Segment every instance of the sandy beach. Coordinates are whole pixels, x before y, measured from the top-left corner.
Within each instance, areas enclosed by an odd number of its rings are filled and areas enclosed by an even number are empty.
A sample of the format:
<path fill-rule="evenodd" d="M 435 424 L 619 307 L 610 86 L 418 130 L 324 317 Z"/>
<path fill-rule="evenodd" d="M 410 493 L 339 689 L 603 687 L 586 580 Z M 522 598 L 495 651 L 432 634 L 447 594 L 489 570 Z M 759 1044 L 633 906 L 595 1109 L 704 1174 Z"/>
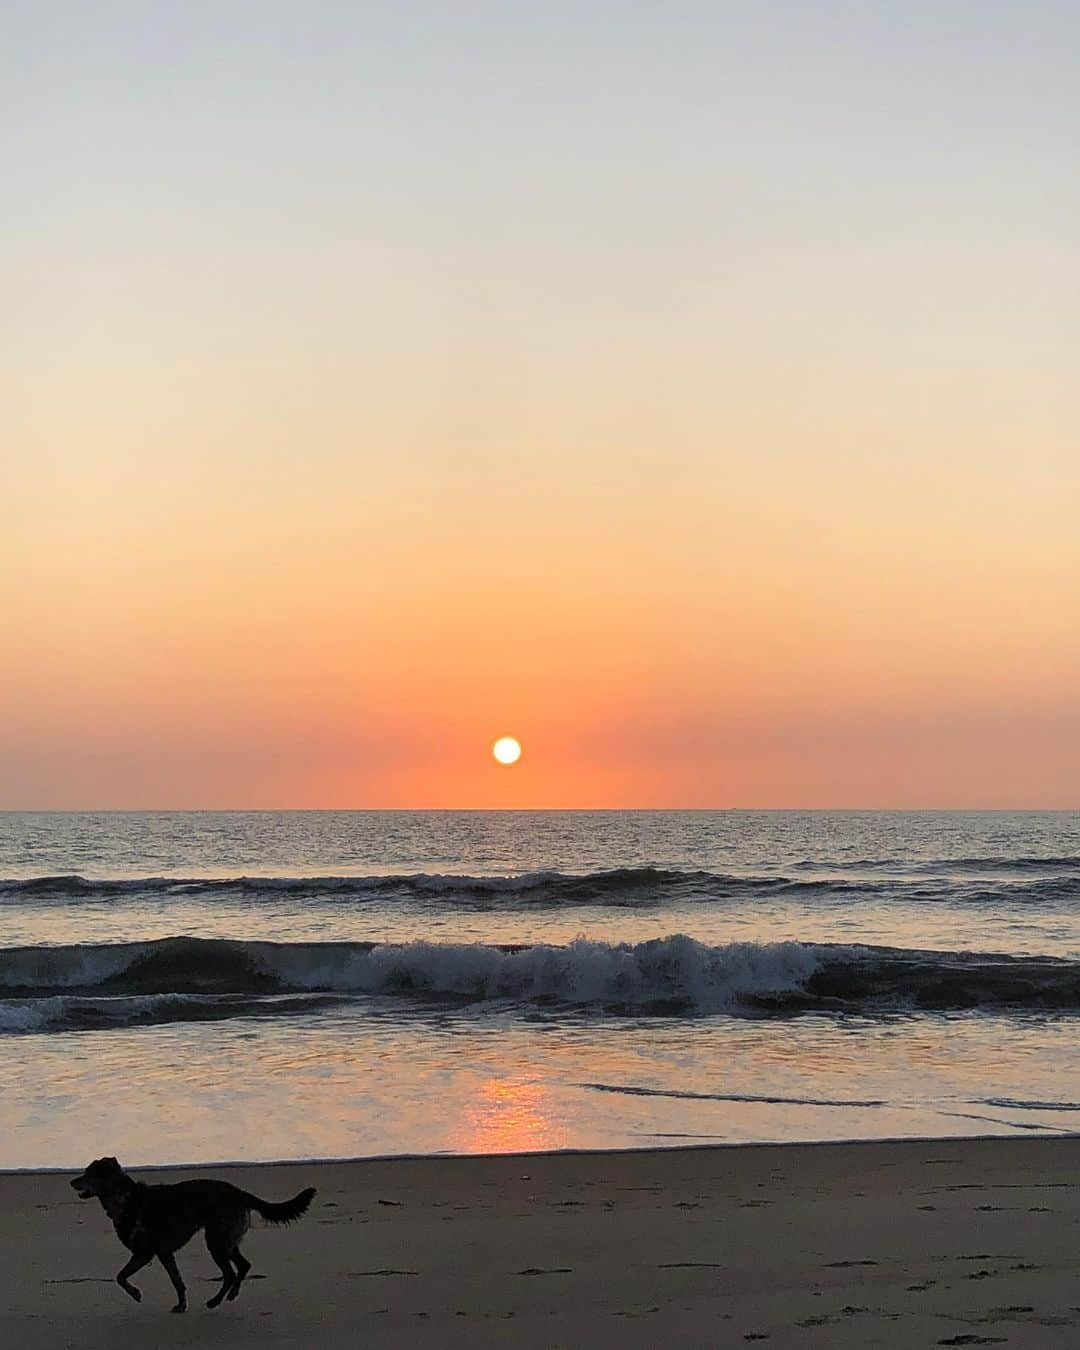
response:
<path fill-rule="evenodd" d="M 61 1173 L 1 1175 L 4 1289 L 0 1339 L 23 1350 L 122 1345 L 131 1336 L 144 1345 L 269 1346 L 655 1346 L 676 1338 L 684 1346 L 901 1347 L 949 1345 L 1074 1346 L 1080 1343 L 1080 1277 L 1076 1257 L 1080 1204 L 1080 1138 L 689 1148 L 642 1152 L 409 1159 L 134 1172 L 144 1180 L 171 1181 L 198 1174 L 225 1176 L 268 1199 L 283 1199 L 307 1184 L 319 1187 L 311 1212 L 294 1230 L 256 1228 L 244 1243 L 255 1269 L 239 1300 L 211 1313 L 202 1306 L 213 1289 L 211 1264 L 199 1237 L 179 1255 L 193 1307 L 185 1317 L 170 1316 L 171 1287 L 157 1264 L 137 1277 L 145 1299 L 136 1306 L 111 1282 L 125 1256 L 97 1202 L 78 1202 Z"/>

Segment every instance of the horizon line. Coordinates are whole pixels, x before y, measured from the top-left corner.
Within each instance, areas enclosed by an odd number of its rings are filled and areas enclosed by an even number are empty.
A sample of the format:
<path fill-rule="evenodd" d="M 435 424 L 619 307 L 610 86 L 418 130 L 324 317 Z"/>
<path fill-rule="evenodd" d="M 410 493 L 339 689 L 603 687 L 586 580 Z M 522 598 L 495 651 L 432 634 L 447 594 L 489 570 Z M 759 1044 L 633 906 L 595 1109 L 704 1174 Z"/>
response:
<path fill-rule="evenodd" d="M 1019 805 L 979 806 L 886 805 L 866 806 L 773 806 L 727 805 L 723 806 L 399 806 L 180 806 L 24 807 L 0 806 L 0 814 L 292 814 L 341 813 L 364 814 L 587 814 L 591 813 L 666 814 L 678 813 L 693 814 L 746 813 L 835 814 L 947 814 L 1079 814 L 1080 806 L 1023 806 Z"/>

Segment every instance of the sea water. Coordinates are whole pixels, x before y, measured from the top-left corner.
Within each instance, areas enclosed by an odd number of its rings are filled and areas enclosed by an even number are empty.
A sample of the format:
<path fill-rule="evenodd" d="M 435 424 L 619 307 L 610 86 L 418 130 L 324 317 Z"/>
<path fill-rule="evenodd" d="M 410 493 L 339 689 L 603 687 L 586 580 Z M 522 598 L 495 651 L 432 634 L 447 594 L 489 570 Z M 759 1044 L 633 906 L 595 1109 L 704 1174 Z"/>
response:
<path fill-rule="evenodd" d="M 710 812 L 0 813 L 0 1167 L 75 1166 L 103 1152 L 137 1163 L 672 1145 L 692 1143 L 1075 1131 L 1080 1123 L 1080 813 Z"/>

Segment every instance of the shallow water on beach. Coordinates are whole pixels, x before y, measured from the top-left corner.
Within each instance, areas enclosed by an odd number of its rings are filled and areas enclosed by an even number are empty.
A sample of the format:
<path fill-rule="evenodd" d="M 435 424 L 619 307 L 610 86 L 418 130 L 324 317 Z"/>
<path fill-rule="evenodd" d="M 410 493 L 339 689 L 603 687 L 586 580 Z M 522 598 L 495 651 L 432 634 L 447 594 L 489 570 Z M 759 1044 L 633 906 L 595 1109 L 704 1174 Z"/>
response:
<path fill-rule="evenodd" d="M 685 1143 L 1071 1131 L 1080 1128 L 1080 816 L 1074 813 L 381 813 L 260 813 L 0 814 L 0 1167 L 71 1166 L 96 1153 L 117 1153 L 134 1163 L 662 1145 Z"/>

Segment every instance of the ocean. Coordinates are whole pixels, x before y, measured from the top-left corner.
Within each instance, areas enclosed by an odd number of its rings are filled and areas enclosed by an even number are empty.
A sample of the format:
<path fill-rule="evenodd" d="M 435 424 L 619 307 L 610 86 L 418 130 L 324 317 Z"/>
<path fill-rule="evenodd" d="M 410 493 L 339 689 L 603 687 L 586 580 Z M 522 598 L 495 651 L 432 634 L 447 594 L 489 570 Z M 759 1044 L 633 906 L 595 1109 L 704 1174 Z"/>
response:
<path fill-rule="evenodd" d="M 75 1167 L 104 1152 L 132 1164 L 663 1146 L 697 1143 L 1075 1132 L 1080 1122 L 1080 813 L 794 812 L 314 812 L 2 813 L 0 824 L 0 1168 Z"/>

